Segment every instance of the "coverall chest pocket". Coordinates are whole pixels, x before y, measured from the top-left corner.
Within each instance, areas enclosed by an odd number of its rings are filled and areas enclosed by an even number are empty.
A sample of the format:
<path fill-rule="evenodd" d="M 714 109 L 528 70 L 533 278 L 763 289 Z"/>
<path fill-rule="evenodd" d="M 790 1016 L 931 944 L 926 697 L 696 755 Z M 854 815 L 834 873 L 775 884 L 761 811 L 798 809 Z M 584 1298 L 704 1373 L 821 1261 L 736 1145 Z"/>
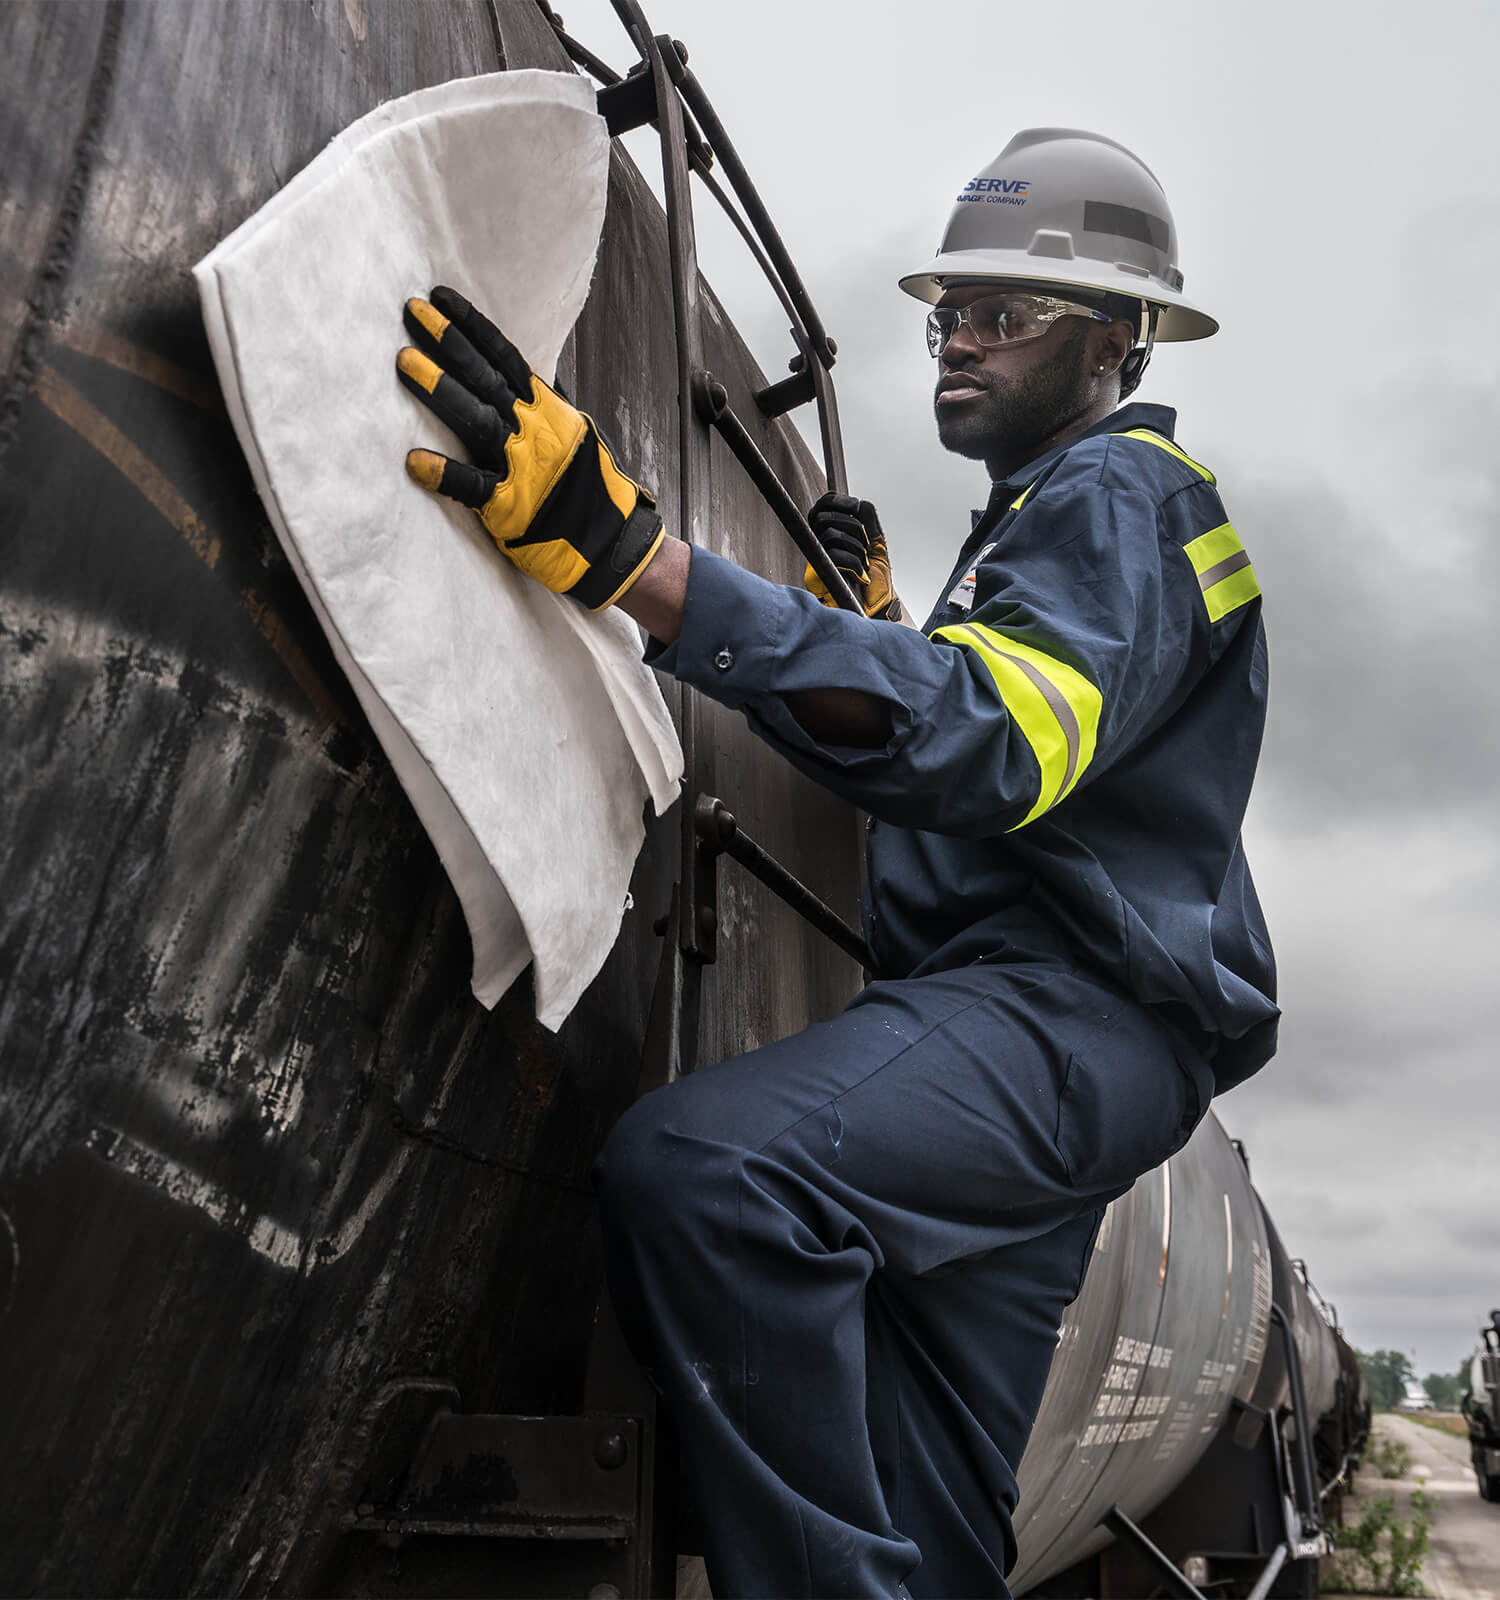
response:
<path fill-rule="evenodd" d="M 1055 1141 L 1071 1184 L 1082 1190 L 1120 1189 L 1167 1159 L 1185 1143 L 1201 1117 L 1205 1102 L 1190 1071 L 1179 1062 L 1166 1036 L 1141 1008 L 1128 1005 L 1103 1029 L 1070 1055 L 1060 1099 Z"/>

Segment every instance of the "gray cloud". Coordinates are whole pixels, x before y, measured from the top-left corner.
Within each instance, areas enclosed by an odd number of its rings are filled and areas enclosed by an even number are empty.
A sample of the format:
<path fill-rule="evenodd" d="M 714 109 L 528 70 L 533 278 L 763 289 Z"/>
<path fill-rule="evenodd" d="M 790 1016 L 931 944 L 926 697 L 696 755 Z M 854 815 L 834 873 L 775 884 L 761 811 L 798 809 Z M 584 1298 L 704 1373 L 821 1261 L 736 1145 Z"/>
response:
<path fill-rule="evenodd" d="M 1491 464 L 1489 490 L 1464 503 L 1391 508 L 1393 527 L 1374 525 L 1323 484 L 1257 486 L 1237 492 L 1229 509 L 1261 576 L 1272 664 L 1271 712 L 1261 774 L 1262 794 L 1279 826 L 1316 829 L 1376 811 L 1431 817 L 1488 800 L 1500 779 L 1500 742 L 1492 736 L 1500 709 L 1500 678 L 1494 621 L 1500 602 L 1500 570 L 1487 551 L 1500 527 L 1500 476 Z"/>

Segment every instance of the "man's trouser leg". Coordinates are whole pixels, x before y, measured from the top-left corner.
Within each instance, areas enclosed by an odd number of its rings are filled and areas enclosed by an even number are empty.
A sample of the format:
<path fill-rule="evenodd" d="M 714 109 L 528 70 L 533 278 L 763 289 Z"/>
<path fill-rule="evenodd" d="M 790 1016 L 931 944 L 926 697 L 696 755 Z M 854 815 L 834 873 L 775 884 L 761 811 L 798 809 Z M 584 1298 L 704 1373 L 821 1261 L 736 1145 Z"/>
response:
<path fill-rule="evenodd" d="M 903 1579 L 917 1596 L 1006 1594 L 1002 1574 L 1013 1558 L 1014 1472 L 1039 1403 L 1063 1310 L 1079 1288 L 1102 1205 L 1183 1143 L 1207 1102 L 1211 1079 L 1144 1010 L 1103 984 L 1052 962 L 1015 960 L 870 986 L 839 1018 L 645 1096 L 621 1119 L 597 1165 L 610 1289 L 623 1329 L 671 1408 L 703 1513 L 709 1580 L 722 1595 L 893 1595 Z"/>

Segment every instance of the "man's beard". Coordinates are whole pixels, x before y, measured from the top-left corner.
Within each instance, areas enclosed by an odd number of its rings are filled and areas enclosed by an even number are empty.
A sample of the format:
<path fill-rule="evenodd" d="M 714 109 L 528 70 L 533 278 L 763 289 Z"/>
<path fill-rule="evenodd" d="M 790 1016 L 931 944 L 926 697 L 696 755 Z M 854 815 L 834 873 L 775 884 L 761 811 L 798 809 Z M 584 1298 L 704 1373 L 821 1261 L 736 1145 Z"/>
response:
<path fill-rule="evenodd" d="M 1084 356 L 1087 327 L 1080 324 L 1047 360 L 1015 378 L 999 379 L 968 368 L 955 368 L 986 389 L 985 397 L 954 408 L 935 404 L 939 441 L 947 450 L 975 460 L 998 456 L 1022 463 L 1040 446 L 1086 410 L 1090 402 Z"/>

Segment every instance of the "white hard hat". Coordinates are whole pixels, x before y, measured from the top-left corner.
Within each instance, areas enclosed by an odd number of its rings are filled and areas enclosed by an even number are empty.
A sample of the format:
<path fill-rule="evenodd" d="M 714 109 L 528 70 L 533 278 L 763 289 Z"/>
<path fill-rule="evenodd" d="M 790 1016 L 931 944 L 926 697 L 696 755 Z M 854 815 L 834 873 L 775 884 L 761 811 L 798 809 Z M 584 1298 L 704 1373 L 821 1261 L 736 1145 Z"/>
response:
<path fill-rule="evenodd" d="M 998 280 L 1057 288 L 1083 288 L 1123 295 L 1159 308 L 1154 337 L 1165 341 L 1206 338 L 1218 330 L 1217 321 L 1189 304 L 1181 295 L 1183 276 L 1176 263 L 1176 231 L 1161 186 L 1144 163 L 1118 143 L 1093 133 L 1070 129 L 1030 129 L 1017 134 L 994 161 L 966 185 L 956 202 L 936 258 L 899 280 L 902 290 L 932 305 L 952 286 Z"/>

